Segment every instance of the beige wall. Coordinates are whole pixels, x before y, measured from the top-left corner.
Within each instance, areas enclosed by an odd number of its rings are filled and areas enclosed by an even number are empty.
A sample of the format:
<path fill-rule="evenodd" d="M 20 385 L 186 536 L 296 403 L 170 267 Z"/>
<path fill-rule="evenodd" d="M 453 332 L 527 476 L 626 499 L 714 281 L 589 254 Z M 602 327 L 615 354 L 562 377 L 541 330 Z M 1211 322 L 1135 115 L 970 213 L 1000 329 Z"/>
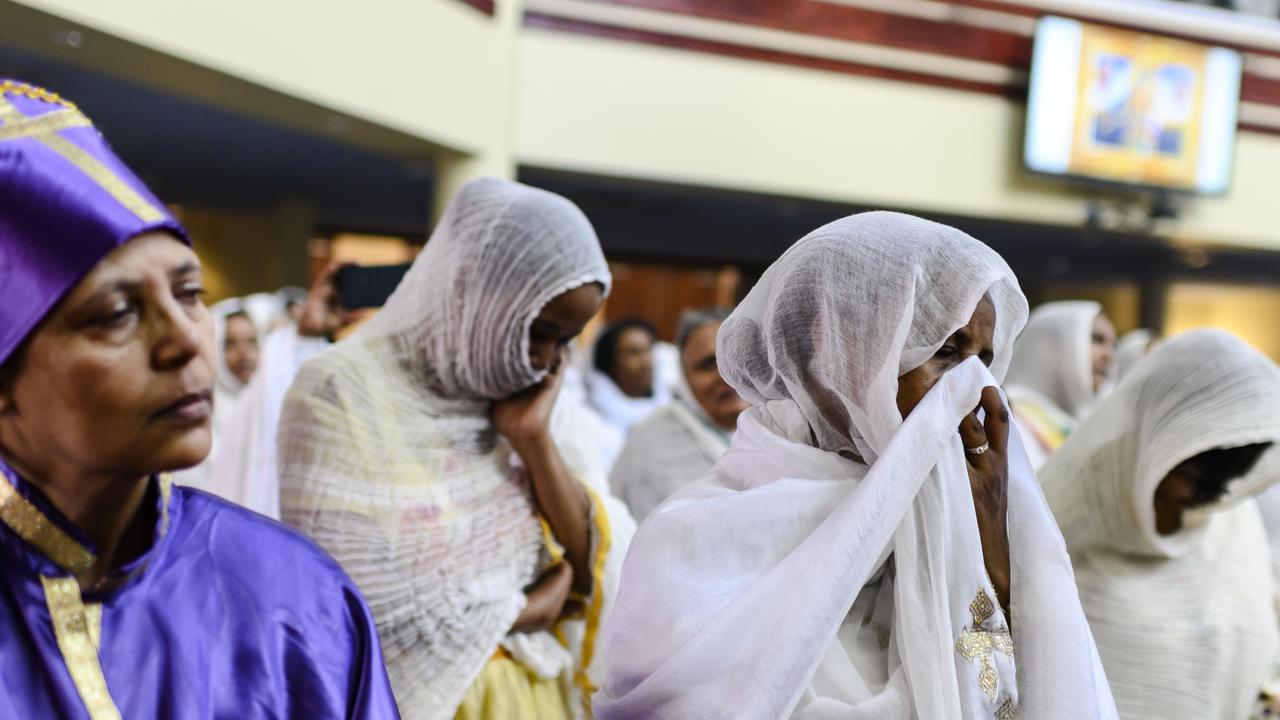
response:
<path fill-rule="evenodd" d="M 1020 167 L 1023 106 L 1000 97 L 772 64 L 530 28 L 520 36 L 519 118 L 516 151 L 519 162 L 599 173 L 961 214 L 1063 224 L 1081 224 L 1089 193 L 1028 176 Z M 1280 227 L 1275 221 L 1275 168 L 1280 166 L 1280 137 L 1246 133 L 1239 138 L 1234 191 L 1225 199 L 1197 199 L 1190 202 L 1184 220 L 1168 228 L 1170 235 L 1191 241 L 1280 248 Z"/>
<path fill-rule="evenodd" d="M 512 39 L 515 19 L 503 14 L 499 22 L 455 0 L 312 0 L 308 2 L 281 2 L 269 0 L 20 0 L 23 4 L 287 94 L 429 140 L 460 152 L 479 155 L 505 151 Z M 509 174 L 500 161 L 484 170 Z"/>
<path fill-rule="evenodd" d="M 1280 362 L 1280 324 L 1276 320 L 1280 315 L 1280 289 L 1267 287 L 1190 283 L 1176 283 L 1170 289 L 1166 330 L 1169 335 L 1200 327 L 1218 327 L 1236 334 L 1276 360 Z"/>
<path fill-rule="evenodd" d="M 250 0 L 20 0 L 24 4 L 294 96 L 422 138 L 441 148 L 440 189 L 445 198 L 465 179 L 481 174 L 511 175 L 517 163 L 602 174 L 950 213 L 1071 225 L 1082 223 L 1089 193 L 1028 176 L 1020 167 L 1023 105 L 1001 97 L 725 57 L 520 26 L 521 0 L 499 0 L 497 17 L 489 17 L 455 0 L 315 0 L 309 3 Z M 1245 132 L 1239 140 L 1234 191 L 1226 198 L 1191 200 L 1183 220 L 1164 229 L 1179 240 L 1280 249 L 1280 231 L 1274 222 L 1275 168 L 1280 166 L 1280 137 Z"/>

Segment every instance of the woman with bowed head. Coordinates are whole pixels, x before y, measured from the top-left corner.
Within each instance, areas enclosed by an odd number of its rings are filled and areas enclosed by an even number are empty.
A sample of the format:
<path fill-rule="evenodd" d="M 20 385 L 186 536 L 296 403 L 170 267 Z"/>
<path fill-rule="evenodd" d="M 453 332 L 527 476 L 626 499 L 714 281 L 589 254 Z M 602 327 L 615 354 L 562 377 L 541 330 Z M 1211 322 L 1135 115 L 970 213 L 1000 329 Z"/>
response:
<path fill-rule="evenodd" d="M 1280 468 L 1260 458 L 1280 440 L 1280 368 L 1247 344 L 1222 330 L 1196 330 L 1170 339 L 1141 361 L 1042 468 L 1039 476 L 1072 556 L 1081 597 L 1122 716 L 1127 720 L 1224 720 L 1248 717 L 1262 688 L 1271 680 L 1280 646 L 1269 543 L 1254 496 L 1280 479 Z"/>
<path fill-rule="evenodd" d="M 0 176 L 0 537 L 0 718 L 355 718 L 379 720 L 398 717 L 369 610 L 347 575 L 315 545 L 290 529 L 189 487 L 175 486 L 166 473 L 196 465 L 210 452 L 215 376 L 212 318 L 202 302 L 202 270 L 185 230 L 115 155 L 86 117 L 64 98 L 25 83 L 0 80 L 0 132 Z"/>
<path fill-rule="evenodd" d="M 1028 310 L 1015 278 L 998 254 L 958 230 L 902 214 L 878 212 L 847 217 L 813 231 L 775 262 L 719 331 L 717 355 L 722 375 L 752 406 L 740 415 L 732 446 L 706 478 L 677 492 L 648 516 L 631 544 L 616 606 L 605 632 L 606 676 L 595 706 L 598 718 L 1110 718 L 1115 711 L 1076 592 L 1068 558 L 997 388 Z"/>
<path fill-rule="evenodd" d="M 342 563 L 370 600 L 401 710 L 407 718 L 558 718 L 583 716 L 599 676 L 598 628 L 613 600 L 613 588 L 632 525 L 624 507 L 608 496 L 602 473 L 590 462 L 591 449 L 577 445 L 575 405 L 557 403 L 567 344 L 597 311 L 609 289 L 610 275 L 592 227 L 578 209 L 562 197 L 515 183 L 484 178 L 468 183 L 455 196 L 423 252 L 379 314 L 353 336 L 304 365 L 287 396 L 281 422 L 281 505 L 284 520 L 314 537 Z"/>

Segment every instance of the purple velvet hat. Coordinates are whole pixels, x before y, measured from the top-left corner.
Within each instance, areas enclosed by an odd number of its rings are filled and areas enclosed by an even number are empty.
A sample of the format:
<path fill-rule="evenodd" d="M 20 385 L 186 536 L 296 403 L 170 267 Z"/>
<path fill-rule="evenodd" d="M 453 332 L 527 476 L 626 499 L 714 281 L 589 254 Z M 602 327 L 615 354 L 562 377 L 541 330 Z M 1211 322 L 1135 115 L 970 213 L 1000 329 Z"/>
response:
<path fill-rule="evenodd" d="M 46 90 L 16 81 L 0 79 L 0 364 L 4 363 L 58 301 L 115 248 L 138 235 L 153 231 L 167 231 L 189 245 L 188 233 L 112 151 L 102 136 L 73 104 Z"/>

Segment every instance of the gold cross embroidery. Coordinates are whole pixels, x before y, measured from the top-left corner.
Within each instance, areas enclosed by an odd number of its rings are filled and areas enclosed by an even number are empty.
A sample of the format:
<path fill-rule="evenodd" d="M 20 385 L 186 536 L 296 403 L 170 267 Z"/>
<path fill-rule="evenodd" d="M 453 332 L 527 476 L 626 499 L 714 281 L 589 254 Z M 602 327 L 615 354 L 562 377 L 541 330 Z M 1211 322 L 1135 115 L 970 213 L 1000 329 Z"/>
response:
<path fill-rule="evenodd" d="M 124 207 L 144 222 L 151 223 L 165 219 L 165 214 L 123 180 L 110 168 L 83 148 L 58 134 L 62 130 L 78 127 L 92 127 L 91 122 L 73 105 L 55 94 L 33 86 L 8 81 L 0 84 L 0 142 L 21 139 L 33 139 L 68 161 L 92 180 Z M 5 96 L 21 96 L 60 106 L 65 108 L 32 118 L 22 114 Z"/>
<path fill-rule="evenodd" d="M 973 617 L 973 628 L 962 632 L 956 642 L 956 649 L 967 661 L 979 663 L 978 684 L 983 693 L 994 703 L 997 699 L 998 683 L 998 675 L 993 664 L 994 654 L 997 651 L 1011 657 L 1014 651 L 1011 637 L 1007 629 L 993 632 L 982 630 L 982 626 L 994 613 L 994 604 L 985 591 L 980 590 L 970 605 L 970 610 Z"/>
<path fill-rule="evenodd" d="M 997 710 L 995 714 L 995 720 L 1016 720 L 1016 707 L 1012 699 L 1007 699 Z"/>

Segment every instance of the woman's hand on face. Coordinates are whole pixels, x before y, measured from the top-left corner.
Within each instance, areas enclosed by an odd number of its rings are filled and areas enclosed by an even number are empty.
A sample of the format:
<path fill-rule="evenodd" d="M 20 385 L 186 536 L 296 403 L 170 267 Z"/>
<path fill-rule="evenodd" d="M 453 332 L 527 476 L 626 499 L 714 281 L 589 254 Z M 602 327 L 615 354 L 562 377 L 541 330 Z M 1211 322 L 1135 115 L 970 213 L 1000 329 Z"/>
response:
<path fill-rule="evenodd" d="M 561 350 L 547 375 L 537 384 L 508 398 L 495 402 L 492 411 L 492 417 L 495 428 L 511 445 L 518 455 L 525 459 L 527 452 L 534 451 L 550 438 L 551 415 L 563 380 L 567 353 Z"/>
<path fill-rule="evenodd" d="M 555 623 L 565 612 L 567 602 L 573 582 L 573 571 L 568 563 L 562 562 L 543 574 L 533 586 L 526 590 L 527 603 L 510 630 L 514 632 L 529 633 L 552 629 Z"/>
<path fill-rule="evenodd" d="M 959 430 L 966 453 L 966 461 L 986 568 L 1007 615 L 1011 580 L 1007 526 L 1008 486 L 1008 444 L 1010 415 L 998 390 L 992 386 L 983 389 L 979 408 L 984 412 L 985 422 L 978 419 L 977 409 L 962 420 Z M 970 451 L 986 446 L 985 452 L 975 453 Z"/>

